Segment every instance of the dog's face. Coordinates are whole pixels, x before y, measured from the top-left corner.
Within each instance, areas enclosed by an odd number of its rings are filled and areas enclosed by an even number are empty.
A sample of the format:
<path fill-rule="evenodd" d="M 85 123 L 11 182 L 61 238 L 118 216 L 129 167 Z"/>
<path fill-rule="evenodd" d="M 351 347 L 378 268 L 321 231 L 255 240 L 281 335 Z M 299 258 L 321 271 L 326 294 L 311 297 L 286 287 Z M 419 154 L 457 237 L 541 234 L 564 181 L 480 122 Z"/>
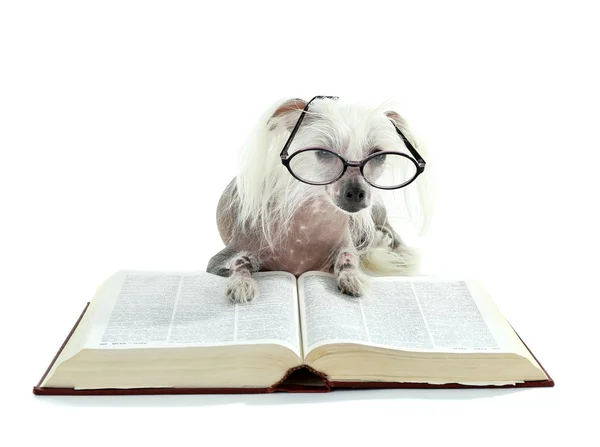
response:
<path fill-rule="evenodd" d="M 395 130 L 392 120 L 399 126 L 405 125 L 399 115 L 384 109 L 369 109 L 353 104 L 343 104 L 333 100 L 319 100 L 311 104 L 293 141 L 289 151 L 290 156 L 303 149 L 325 149 L 339 155 L 349 162 L 359 162 L 380 151 L 397 151 L 407 153 L 407 149 Z M 308 188 L 317 188 L 337 207 L 347 213 L 356 213 L 371 206 L 374 187 L 367 183 L 358 166 L 348 166 L 343 175 L 332 183 L 322 186 L 302 184 Z M 311 151 L 301 158 L 306 162 L 301 164 L 294 161 L 301 159 L 299 155 L 293 158 L 290 164 L 293 170 L 302 177 L 326 177 L 329 173 L 333 175 L 343 169 L 343 162 L 337 157 L 325 151 Z M 285 102 L 277 110 L 270 121 L 271 130 L 287 131 L 287 136 L 295 125 L 306 102 L 296 99 Z M 365 170 L 365 174 L 369 176 L 369 181 L 374 182 L 384 173 L 385 154 L 374 159 Z"/>

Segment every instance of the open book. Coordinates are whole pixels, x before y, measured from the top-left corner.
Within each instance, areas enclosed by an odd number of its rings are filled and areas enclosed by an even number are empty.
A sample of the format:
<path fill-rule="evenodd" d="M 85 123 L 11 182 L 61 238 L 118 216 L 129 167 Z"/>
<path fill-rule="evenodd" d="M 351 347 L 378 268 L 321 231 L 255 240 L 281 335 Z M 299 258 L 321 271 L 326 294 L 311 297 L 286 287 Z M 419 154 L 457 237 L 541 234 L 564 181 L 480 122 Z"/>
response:
<path fill-rule="evenodd" d="M 225 295 L 227 278 L 203 272 L 183 272 L 175 273 L 124 271 L 115 274 L 100 287 L 34 392 L 38 394 L 78 394 L 204 392 L 327 391 L 334 388 L 461 386 L 552 386 L 553 382 L 496 307 L 479 282 L 423 277 L 373 277 L 368 295 L 361 298 L 349 297 L 338 291 L 335 276 L 321 272 L 308 272 L 297 278 L 285 272 L 263 272 L 254 274 L 260 289 L 258 298 L 248 304 L 233 304 Z"/>

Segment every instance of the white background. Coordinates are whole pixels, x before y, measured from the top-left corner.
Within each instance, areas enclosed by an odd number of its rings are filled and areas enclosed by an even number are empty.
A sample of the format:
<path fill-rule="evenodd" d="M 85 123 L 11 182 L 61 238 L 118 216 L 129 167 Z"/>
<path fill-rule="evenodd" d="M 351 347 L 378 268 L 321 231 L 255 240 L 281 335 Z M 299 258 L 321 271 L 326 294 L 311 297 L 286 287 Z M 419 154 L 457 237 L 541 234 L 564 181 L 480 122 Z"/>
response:
<path fill-rule="evenodd" d="M 597 411 L 598 292 L 598 228 L 600 89 L 598 7 L 594 2 L 425 2 L 375 1 L 119 2 L 2 2 L 0 8 L 0 276 L 2 357 L 2 445 L 54 444 L 73 445 L 215 445 L 225 440 L 250 445 L 322 444 L 339 445 L 417 444 L 518 445 L 556 441 L 585 446 L 598 439 L 592 414 Z M 234 174 L 237 151 L 262 111 L 276 99 L 290 97 L 309 98 L 316 94 L 365 97 L 375 102 L 395 98 L 428 147 L 426 176 L 435 173 L 437 193 L 433 226 L 421 245 L 425 254 L 424 273 L 458 273 L 482 278 L 503 312 L 557 382 L 555 389 L 511 390 L 416 390 L 345 392 L 319 395 L 107 397 L 83 398 L 34 397 L 31 391 L 84 306 L 102 280 L 118 269 L 205 269 L 208 259 L 222 247 L 214 217 L 218 196 Z"/>

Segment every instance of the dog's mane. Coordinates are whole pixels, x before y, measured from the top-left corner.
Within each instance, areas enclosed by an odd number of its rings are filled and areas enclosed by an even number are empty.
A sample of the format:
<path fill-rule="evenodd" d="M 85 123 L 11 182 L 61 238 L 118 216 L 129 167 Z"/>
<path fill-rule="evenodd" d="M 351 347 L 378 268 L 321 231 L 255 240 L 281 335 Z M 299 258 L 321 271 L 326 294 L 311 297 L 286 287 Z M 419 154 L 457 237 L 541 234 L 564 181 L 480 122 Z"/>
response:
<path fill-rule="evenodd" d="M 250 135 L 241 153 L 236 181 L 236 199 L 231 203 L 238 207 L 235 214 L 238 226 L 246 231 L 260 231 L 265 241 L 272 247 L 279 238 L 285 237 L 285 230 L 294 215 L 306 202 L 316 198 L 327 196 L 323 188 L 305 184 L 292 177 L 281 162 L 280 153 L 300 113 L 298 109 L 279 116 L 272 116 L 284 101 L 278 101 L 265 112 Z M 390 110 L 391 103 L 387 102 L 374 108 L 345 104 L 323 99 L 311 106 L 290 149 L 290 153 L 302 147 L 303 142 L 309 141 L 313 144 L 321 142 L 327 147 L 347 144 L 351 129 L 354 138 L 360 140 L 352 142 L 356 148 L 370 137 L 366 124 L 373 113 L 385 118 L 384 112 Z M 416 188 L 401 188 L 400 194 L 404 203 L 400 207 L 423 233 L 429 221 L 427 189 L 422 175 L 415 181 Z M 365 246 L 370 245 L 376 231 L 368 208 L 352 215 L 352 230 L 366 237 Z M 408 138 L 417 145 L 404 120 L 394 120 Z M 350 150 L 350 156 L 360 156 Z M 419 150 L 424 158 L 423 148 L 419 146 Z M 403 189 L 414 189 L 410 194 Z"/>

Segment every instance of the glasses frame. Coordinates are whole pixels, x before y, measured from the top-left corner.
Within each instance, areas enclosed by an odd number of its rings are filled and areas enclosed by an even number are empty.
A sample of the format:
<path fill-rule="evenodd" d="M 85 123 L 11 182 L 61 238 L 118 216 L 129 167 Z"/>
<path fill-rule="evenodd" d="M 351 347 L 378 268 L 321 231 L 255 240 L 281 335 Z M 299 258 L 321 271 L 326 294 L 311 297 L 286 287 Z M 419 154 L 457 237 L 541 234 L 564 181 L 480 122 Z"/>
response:
<path fill-rule="evenodd" d="M 310 105 L 314 100 L 321 99 L 327 99 L 338 100 L 340 97 L 332 96 L 315 96 L 306 104 L 299 117 L 280 154 L 282 163 L 293 177 L 304 183 L 317 186 L 321 186 L 333 183 L 341 178 L 349 167 L 358 167 L 365 181 L 375 188 L 387 190 L 399 189 L 408 185 L 414 181 L 425 170 L 426 162 L 410 142 L 401 131 L 393 120 L 389 119 L 396 131 L 403 141 L 412 156 L 399 152 L 393 151 L 379 151 L 372 154 L 366 158 L 360 161 L 349 161 L 334 151 L 324 148 L 314 147 L 302 149 L 295 152 L 289 157 L 288 150 L 299 128 Z M 397 186 L 387 187 L 379 186 L 369 181 L 364 175 L 364 166 L 373 158 L 386 154 L 390 154 L 403 156 L 412 162 L 416 168 L 416 173 L 409 181 Z M 298 177 L 293 171 L 290 166 L 290 162 L 295 156 L 304 152 L 316 150 L 325 151 L 339 158 L 344 164 L 342 171 L 335 179 L 325 182 L 312 182 Z"/>

